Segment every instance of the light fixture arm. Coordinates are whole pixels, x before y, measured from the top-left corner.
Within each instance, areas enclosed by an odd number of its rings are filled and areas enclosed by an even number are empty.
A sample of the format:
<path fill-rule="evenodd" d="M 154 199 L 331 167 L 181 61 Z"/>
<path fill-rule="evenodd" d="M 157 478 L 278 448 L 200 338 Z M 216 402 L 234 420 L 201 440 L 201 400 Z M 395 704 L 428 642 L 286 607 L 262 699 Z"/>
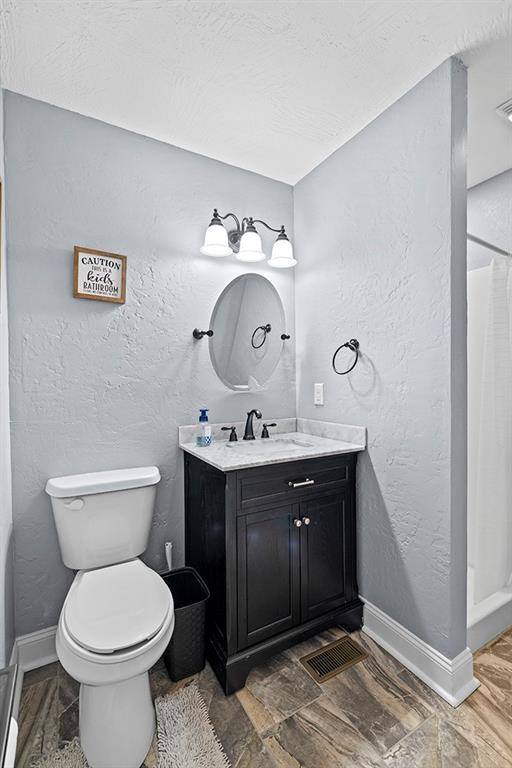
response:
<path fill-rule="evenodd" d="M 243 217 L 241 222 L 235 214 L 231 212 L 229 212 L 224 215 L 220 214 L 215 207 L 213 215 L 213 219 L 225 220 L 230 217 L 232 217 L 236 224 L 237 231 L 242 235 L 248 227 L 250 228 L 257 224 L 261 224 L 271 231 L 283 234 L 285 233 L 285 228 L 283 224 L 278 228 L 271 227 L 268 223 L 263 220 L 255 219 L 251 217 Z"/>
<path fill-rule="evenodd" d="M 219 219 L 224 220 L 231 216 L 235 220 L 238 231 L 243 232 L 240 222 L 238 218 L 234 213 L 230 212 L 224 215 L 219 214 L 217 209 L 215 207 L 213 217 L 215 219 Z"/>
<path fill-rule="evenodd" d="M 271 231 L 276 232 L 283 234 L 285 233 L 285 228 L 282 224 L 280 228 L 274 228 L 267 224 L 265 221 L 261 220 L 252 220 L 253 225 L 258 223 L 264 225 L 267 229 Z"/>

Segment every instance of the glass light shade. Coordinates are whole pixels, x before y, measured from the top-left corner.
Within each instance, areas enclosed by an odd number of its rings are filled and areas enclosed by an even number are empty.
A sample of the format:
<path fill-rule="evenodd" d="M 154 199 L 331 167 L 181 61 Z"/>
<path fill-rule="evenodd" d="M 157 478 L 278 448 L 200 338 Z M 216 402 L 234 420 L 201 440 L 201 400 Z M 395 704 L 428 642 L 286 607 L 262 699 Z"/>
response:
<path fill-rule="evenodd" d="M 293 248 L 291 242 L 285 237 L 279 237 L 274 243 L 271 257 L 268 262 L 269 265 L 276 268 L 287 268 L 295 266 L 297 263 L 293 255 Z"/>
<path fill-rule="evenodd" d="M 255 231 L 246 231 L 242 236 L 240 242 L 240 247 L 239 251 L 236 255 L 236 258 L 242 261 L 249 262 L 256 262 L 263 261 L 266 257 L 262 250 L 262 243 L 260 235 Z"/>
<path fill-rule="evenodd" d="M 222 257 L 230 255 L 233 252 L 228 242 L 228 234 L 225 228 L 222 224 L 210 224 L 207 229 L 205 234 L 204 243 L 200 250 L 203 255 L 214 257 Z"/>

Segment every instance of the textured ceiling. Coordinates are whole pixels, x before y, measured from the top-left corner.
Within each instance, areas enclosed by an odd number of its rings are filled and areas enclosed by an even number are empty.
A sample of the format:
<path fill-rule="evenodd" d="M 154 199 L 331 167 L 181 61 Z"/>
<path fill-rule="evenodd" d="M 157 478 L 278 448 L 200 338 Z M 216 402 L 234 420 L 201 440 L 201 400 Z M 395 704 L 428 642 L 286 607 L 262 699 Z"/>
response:
<path fill-rule="evenodd" d="M 239 2 L 158 2 L 151 0 L 2 0 L 1 55 L 3 87 L 293 184 L 449 56 L 511 33 L 512 1 L 474 2 L 366 2 L 281 1 Z"/>

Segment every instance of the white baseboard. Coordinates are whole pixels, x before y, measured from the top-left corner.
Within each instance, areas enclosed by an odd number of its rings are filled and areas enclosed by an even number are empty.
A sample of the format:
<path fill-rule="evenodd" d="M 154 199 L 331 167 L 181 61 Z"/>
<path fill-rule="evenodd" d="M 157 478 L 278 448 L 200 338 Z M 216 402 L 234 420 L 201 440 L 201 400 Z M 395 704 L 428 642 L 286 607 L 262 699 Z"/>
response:
<path fill-rule="evenodd" d="M 17 722 L 18 718 L 24 674 L 27 672 L 58 660 L 55 645 L 55 639 L 57 627 L 54 626 L 15 638 L 10 659 L 10 665 L 18 664 L 18 668 L 13 706 L 13 717 Z"/>
<path fill-rule="evenodd" d="M 470 608 L 468 618 L 468 628 L 467 643 L 474 653 L 487 643 L 498 636 L 512 625 L 512 592 L 503 590 L 491 596 L 478 605 Z"/>
<path fill-rule="evenodd" d="M 480 685 L 473 675 L 473 655 L 468 647 L 453 659 L 449 659 L 430 646 L 371 603 L 362 598 L 364 602 L 364 618 L 363 631 L 393 656 L 444 699 L 455 707 L 467 698 Z"/>
<path fill-rule="evenodd" d="M 479 687 L 479 682 L 473 677 L 473 659 L 471 651 L 468 647 L 453 659 L 449 659 L 430 646 L 371 603 L 361 597 L 364 602 L 364 620 L 363 631 L 455 708 Z M 58 660 L 55 647 L 56 625 L 16 638 L 11 657 L 11 664 L 17 663 L 20 671 L 19 680 L 21 681 L 24 673 Z"/>
<path fill-rule="evenodd" d="M 57 657 L 55 645 L 55 639 L 57 627 L 54 626 L 15 638 L 13 649 L 11 656 L 11 664 L 17 663 L 20 670 L 24 673 L 47 664 L 57 661 Z"/>

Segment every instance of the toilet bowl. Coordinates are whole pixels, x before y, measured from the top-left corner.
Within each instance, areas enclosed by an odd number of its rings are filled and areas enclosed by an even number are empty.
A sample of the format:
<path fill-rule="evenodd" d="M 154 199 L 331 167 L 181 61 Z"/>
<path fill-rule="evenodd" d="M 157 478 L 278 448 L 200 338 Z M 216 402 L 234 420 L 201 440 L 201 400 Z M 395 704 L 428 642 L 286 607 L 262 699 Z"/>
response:
<path fill-rule="evenodd" d="M 174 607 L 171 593 L 161 577 L 138 558 L 147 546 L 155 495 L 155 486 L 160 478 L 157 468 L 146 467 L 59 478 L 48 481 L 46 489 L 50 495 L 63 559 L 68 567 L 78 569 L 61 611 L 56 636 L 57 655 L 64 668 L 80 685 L 79 710 L 79 730 L 80 742 L 90 768 L 137 768 L 142 764 L 151 744 L 155 729 L 155 715 L 150 690 L 148 672 L 168 645 L 174 628 Z"/>
<path fill-rule="evenodd" d="M 142 764 L 151 744 L 154 732 L 154 711 L 150 693 L 148 671 L 162 654 L 170 640 L 174 627 L 173 597 L 161 578 L 136 558 L 129 562 L 90 571 L 78 571 L 61 611 L 56 638 L 57 655 L 66 671 L 81 684 L 79 705 L 80 709 L 80 742 L 91 768 L 136 768 Z"/>

